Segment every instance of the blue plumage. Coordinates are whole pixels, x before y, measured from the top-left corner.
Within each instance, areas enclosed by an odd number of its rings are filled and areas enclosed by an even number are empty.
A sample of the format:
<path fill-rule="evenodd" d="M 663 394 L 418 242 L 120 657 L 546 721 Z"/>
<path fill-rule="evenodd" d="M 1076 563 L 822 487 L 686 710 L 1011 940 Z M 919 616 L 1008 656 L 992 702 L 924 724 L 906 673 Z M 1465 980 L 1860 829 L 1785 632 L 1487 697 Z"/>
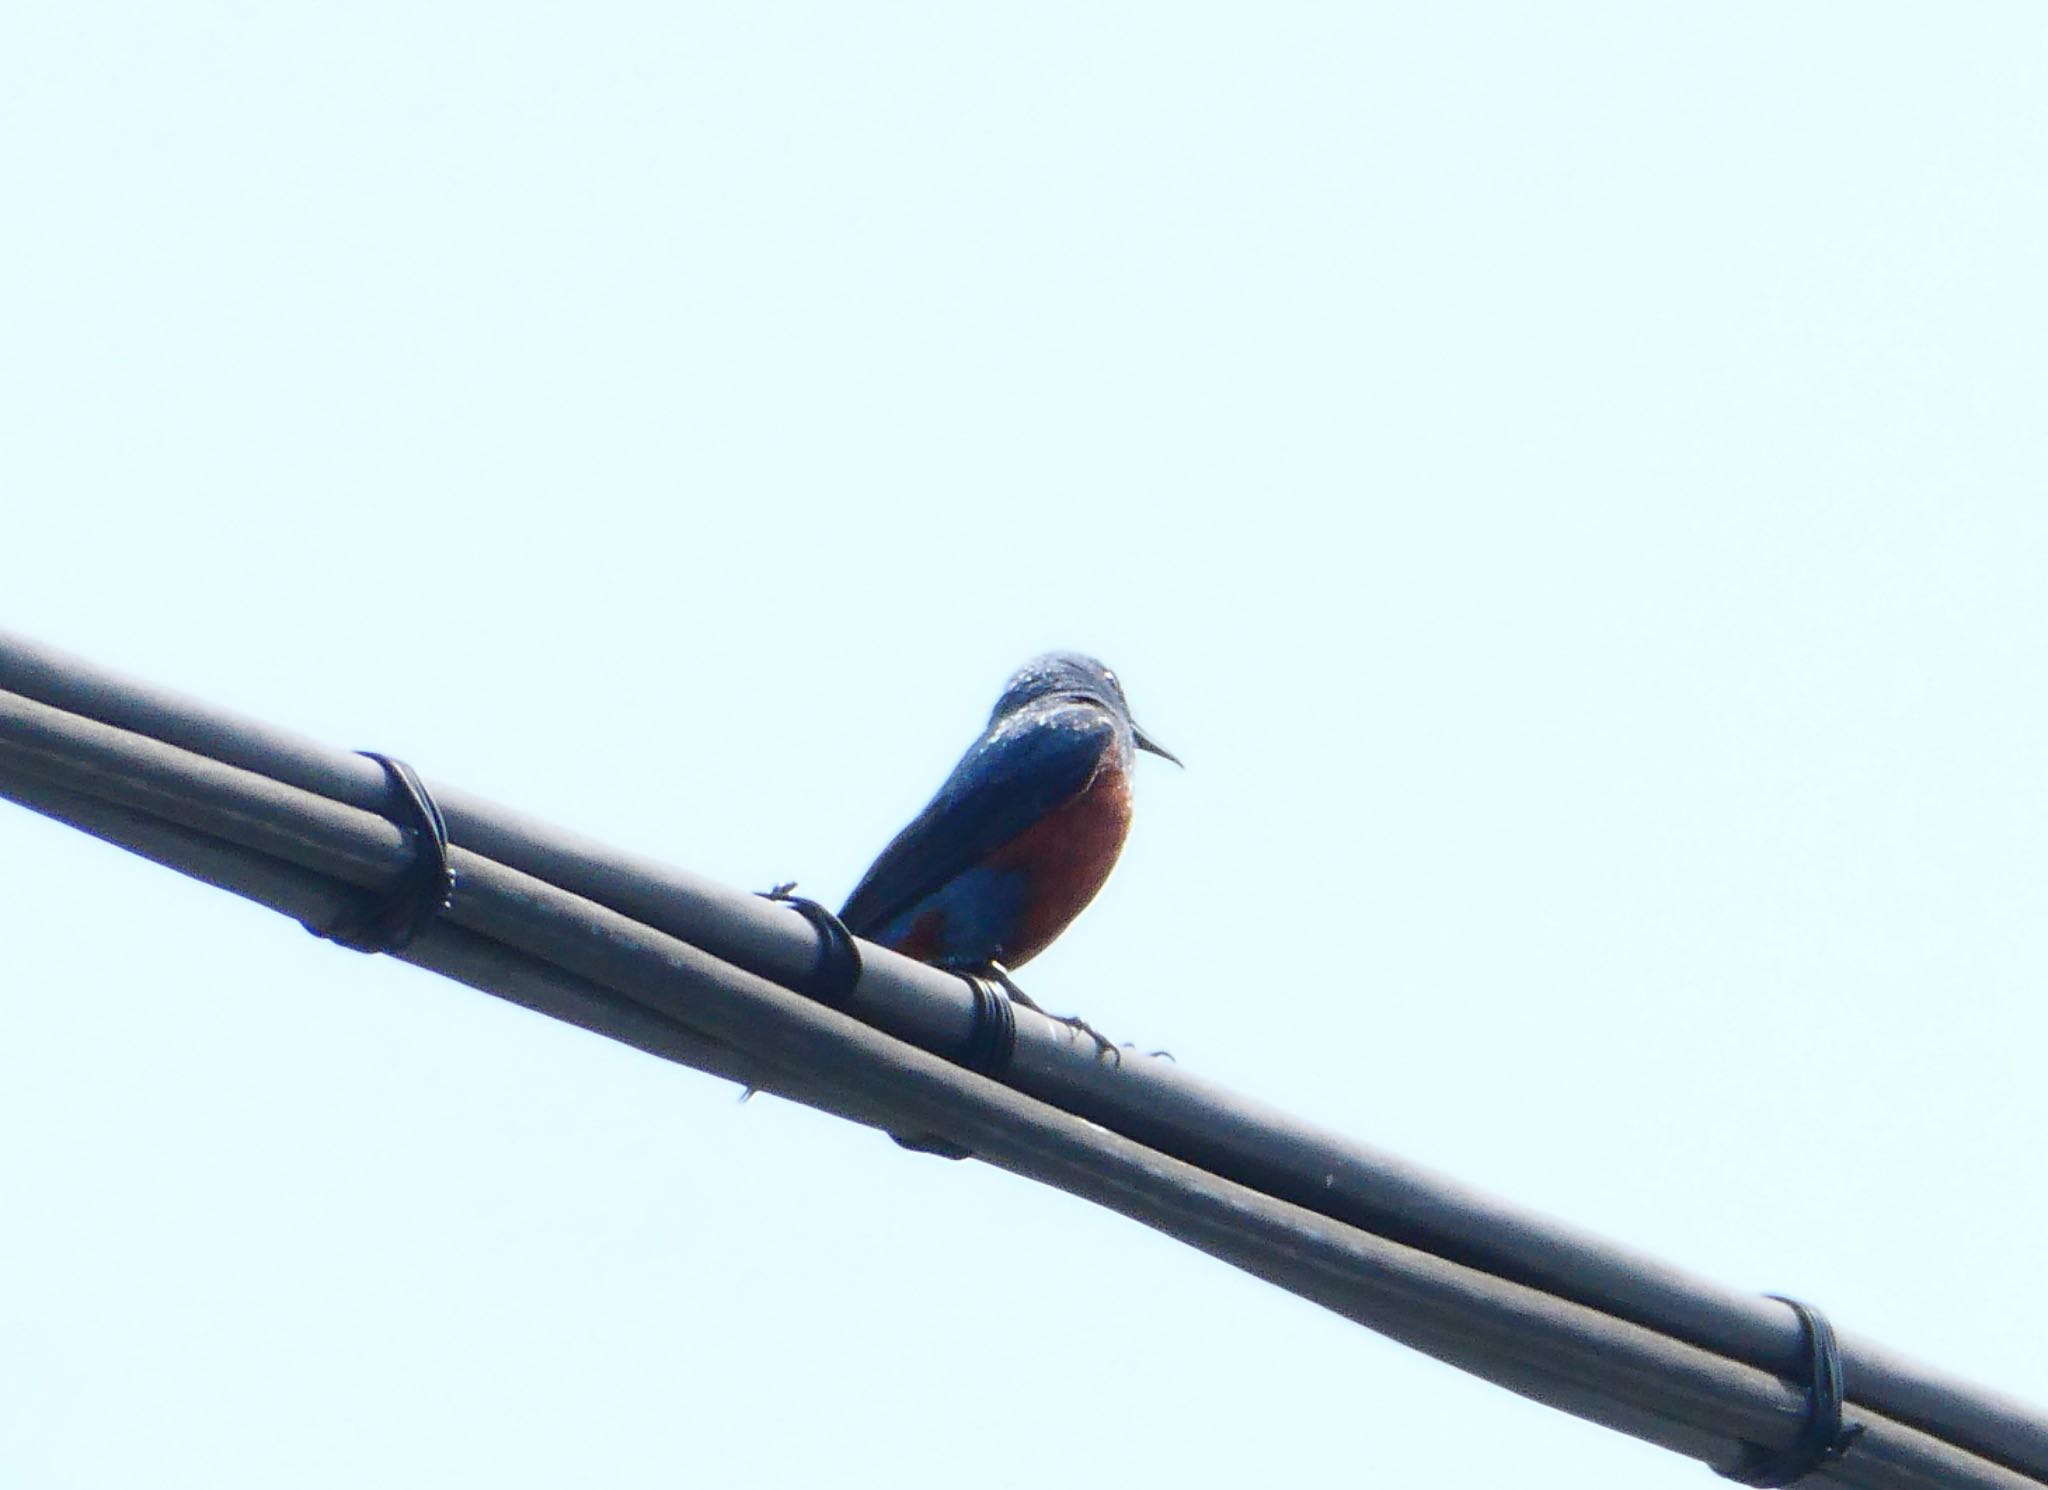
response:
<path fill-rule="evenodd" d="M 883 851 L 848 899 L 840 916 L 856 934 L 945 966 L 1020 965 L 1050 942 L 1091 899 L 1112 868 L 1129 822 L 1128 772 L 1136 749 L 1175 759 L 1134 724 L 1116 676 L 1099 662 L 1076 654 L 1048 654 L 1013 675 L 986 728 L 928 805 Z"/>

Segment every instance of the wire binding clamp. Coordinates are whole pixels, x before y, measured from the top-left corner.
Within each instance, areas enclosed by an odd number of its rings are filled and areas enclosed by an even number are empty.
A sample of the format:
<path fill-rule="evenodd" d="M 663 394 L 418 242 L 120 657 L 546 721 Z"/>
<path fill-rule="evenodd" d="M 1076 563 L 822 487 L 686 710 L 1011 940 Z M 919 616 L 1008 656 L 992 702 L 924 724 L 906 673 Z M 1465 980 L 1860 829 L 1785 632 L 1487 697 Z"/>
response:
<path fill-rule="evenodd" d="M 1861 1424 L 1843 1424 L 1844 1378 L 1840 1348 L 1832 1326 L 1818 1309 L 1789 1297 L 1774 1294 L 1767 1296 L 1789 1305 L 1797 1315 L 1808 1354 L 1805 1420 L 1798 1438 L 1784 1450 L 1746 1444 L 1741 1458 L 1733 1468 L 1717 1471 L 1726 1479 L 1751 1487 L 1789 1487 L 1822 1466 L 1842 1457 L 1864 1430 Z"/>
<path fill-rule="evenodd" d="M 968 1039 L 961 1055 L 960 1064 L 981 1075 L 995 1077 L 1010 1065 L 1015 1053 L 1017 1028 L 1014 1006 L 1008 991 L 998 980 L 967 973 L 960 973 L 972 991 L 974 1010 Z"/>
<path fill-rule="evenodd" d="M 985 1076 L 998 1077 L 1014 1057 L 1017 1030 L 1014 1008 L 1007 990 L 995 979 L 956 969 L 955 973 L 967 983 L 973 999 L 973 1015 L 968 1037 L 958 1061 L 963 1067 Z M 906 1135 L 892 1132 L 891 1139 L 906 1149 L 956 1160 L 973 1157 L 973 1151 L 937 1135 Z"/>
<path fill-rule="evenodd" d="M 863 973 L 863 961 L 856 938 L 837 915 L 816 900 L 794 894 L 796 881 L 781 883 L 766 892 L 758 892 L 762 898 L 788 905 L 803 915 L 817 931 L 819 938 L 818 960 L 810 976 L 797 991 L 832 1008 L 845 1010 Z"/>
<path fill-rule="evenodd" d="M 329 927 L 301 923 L 315 935 L 366 954 L 398 952 L 413 941 L 432 918 L 446 908 L 454 894 L 455 876 L 449 862 L 449 843 L 445 818 L 415 769 L 400 759 L 371 751 L 361 751 L 363 756 L 380 763 L 406 813 L 399 825 L 413 833 L 413 858 L 395 881 L 383 891 L 368 893 L 359 905 L 344 911 Z"/>

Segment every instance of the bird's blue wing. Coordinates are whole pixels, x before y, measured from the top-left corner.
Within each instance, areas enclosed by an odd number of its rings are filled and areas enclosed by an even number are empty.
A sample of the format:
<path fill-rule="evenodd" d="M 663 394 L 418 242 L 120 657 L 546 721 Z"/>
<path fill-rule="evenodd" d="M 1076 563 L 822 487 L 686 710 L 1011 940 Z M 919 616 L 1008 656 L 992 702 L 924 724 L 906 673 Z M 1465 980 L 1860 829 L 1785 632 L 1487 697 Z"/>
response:
<path fill-rule="evenodd" d="M 1103 710 L 1089 705 L 1067 703 L 1039 715 L 1008 720 L 974 745 L 925 809 L 884 850 L 848 898 L 840 917 L 857 935 L 873 936 L 879 929 L 982 860 L 1084 789 L 1115 742 L 1115 724 Z"/>

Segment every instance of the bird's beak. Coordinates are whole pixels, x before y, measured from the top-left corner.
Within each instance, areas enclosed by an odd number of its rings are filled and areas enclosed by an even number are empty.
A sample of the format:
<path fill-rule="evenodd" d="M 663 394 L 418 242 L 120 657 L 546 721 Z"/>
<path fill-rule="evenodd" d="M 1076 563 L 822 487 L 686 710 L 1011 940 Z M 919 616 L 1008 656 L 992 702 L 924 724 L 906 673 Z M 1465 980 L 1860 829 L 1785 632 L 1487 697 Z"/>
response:
<path fill-rule="evenodd" d="M 1164 758 L 1185 769 L 1184 764 L 1178 757 L 1147 735 L 1145 731 L 1133 723 L 1134 742 L 1137 748 Z"/>

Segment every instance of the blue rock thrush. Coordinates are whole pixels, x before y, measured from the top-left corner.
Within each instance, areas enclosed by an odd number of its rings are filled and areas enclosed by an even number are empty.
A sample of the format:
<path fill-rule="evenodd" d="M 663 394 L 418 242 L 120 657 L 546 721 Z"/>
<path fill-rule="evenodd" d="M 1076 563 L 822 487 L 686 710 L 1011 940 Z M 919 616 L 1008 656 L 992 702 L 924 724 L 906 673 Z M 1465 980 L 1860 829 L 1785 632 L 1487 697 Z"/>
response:
<path fill-rule="evenodd" d="M 992 973 L 1008 984 L 1007 972 L 1043 951 L 1094 898 L 1117 861 L 1131 818 L 1130 771 L 1138 749 L 1180 762 L 1135 724 L 1116 675 L 1096 659 L 1071 653 L 1052 653 L 1029 662 L 1010 679 L 984 730 L 928 805 L 884 850 L 847 899 L 840 918 L 857 935 L 941 967 Z"/>

